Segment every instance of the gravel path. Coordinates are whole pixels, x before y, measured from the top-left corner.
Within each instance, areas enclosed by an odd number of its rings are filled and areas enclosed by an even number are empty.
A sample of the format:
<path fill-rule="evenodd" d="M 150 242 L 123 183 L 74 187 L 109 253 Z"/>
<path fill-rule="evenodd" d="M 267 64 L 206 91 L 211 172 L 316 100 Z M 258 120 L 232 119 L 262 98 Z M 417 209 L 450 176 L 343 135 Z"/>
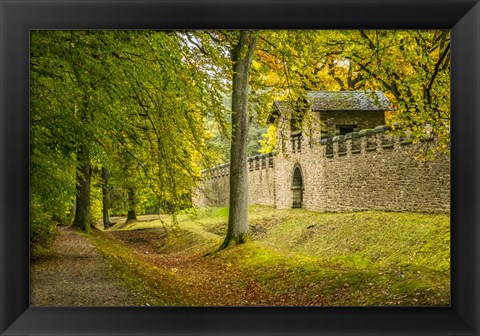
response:
<path fill-rule="evenodd" d="M 77 233 L 69 227 L 60 227 L 58 236 L 55 243 L 53 256 L 31 264 L 30 285 L 30 300 L 32 306 L 133 306 L 138 305 L 139 299 L 122 283 L 114 277 L 106 261 L 87 238 Z"/>

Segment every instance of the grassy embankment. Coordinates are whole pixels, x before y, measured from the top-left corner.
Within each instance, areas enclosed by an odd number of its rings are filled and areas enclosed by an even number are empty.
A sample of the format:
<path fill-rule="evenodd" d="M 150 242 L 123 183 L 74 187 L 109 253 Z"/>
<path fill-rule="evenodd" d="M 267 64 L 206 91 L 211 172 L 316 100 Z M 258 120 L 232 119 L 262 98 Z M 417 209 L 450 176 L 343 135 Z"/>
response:
<path fill-rule="evenodd" d="M 144 297 L 144 305 L 222 305 L 268 305 L 375 306 L 448 305 L 450 297 L 449 258 L 450 232 L 448 215 L 372 212 L 350 213 L 319 213 L 303 210 L 281 210 L 260 206 L 251 206 L 249 216 L 252 232 L 252 239 L 244 244 L 232 247 L 205 257 L 206 253 L 214 251 L 223 240 L 229 209 L 221 208 L 199 210 L 196 214 L 185 214 L 178 217 L 178 224 L 172 226 L 168 217 L 140 217 L 139 221 L 127 224 L 120 222 L 108 231 L 91 236 L 92 241 L 112 265 L 116 275 Z"/>

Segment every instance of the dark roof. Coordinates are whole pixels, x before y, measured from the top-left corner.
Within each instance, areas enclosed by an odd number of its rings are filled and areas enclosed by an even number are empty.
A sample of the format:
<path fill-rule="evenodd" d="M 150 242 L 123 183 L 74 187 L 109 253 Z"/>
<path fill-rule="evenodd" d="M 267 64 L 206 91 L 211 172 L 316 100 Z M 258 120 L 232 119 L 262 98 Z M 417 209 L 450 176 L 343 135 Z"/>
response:
<path fill-rule="evenodd" d="M 393 110 L 389 103 L 388 98 L 380 91 L 309 91 L 307 94 L 307 99 L 310 104 L 313 111 L 384 111 Z M 280 112 L 285 112 L 287 111 L 292 107 L 288 101 L 275 101 L 275 105 Z M 268 117 L 270 122 L 272 116 Z M 273 112 L 274 115 L 279 113 Z"/>
<path fill-rule="evenodd" d="M 382 111 L 392 110 L 387 97 L 380 91 L 311 91 L 307 93 L 307 99 L 310 103 L 313 111 L 377 111 L 375 110 Z"/>

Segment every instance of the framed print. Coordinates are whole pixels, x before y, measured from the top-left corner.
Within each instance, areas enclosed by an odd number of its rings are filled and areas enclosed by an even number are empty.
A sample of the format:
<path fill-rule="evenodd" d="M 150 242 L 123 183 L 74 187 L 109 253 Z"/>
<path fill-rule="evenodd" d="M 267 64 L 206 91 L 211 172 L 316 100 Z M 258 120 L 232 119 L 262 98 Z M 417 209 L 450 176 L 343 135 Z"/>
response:
<path fill-rule="evenodd" d="M 480 128 L 480 4 L 476 1 L 335 1 L 178 1 L 19 1 L 0 0 L 1 44 L 1 104 L 0 321 L 0 334 L 5 335 L 73 334 L 246 335 L 296 335 L 300 334 L 331 335 L 391 334 L 400 335 L 480 335 L 479 255 Z M 298 116 L 279 101 L 268 117 L 269 123 L 287 115 L 289 157 L 306 157 L 305 161 L 281 159 L 266 151 L 243 162 L 256 187 L 250 198 L 276 208 L 301 208 L 325 212 L 366 210 L 444 212 L 439 221 L 449 221 L 449 232 L 429 230 L 428 234 L 444 234 L 449 250 L 450 263 L 436 265 L 450 275 L 437 287 L 443 290 L 436 300 L 426 292 L 412 294 L 407 300 L 388 301 L 380 299 L 365 307 L 348 298 L 336 304 L 325 294 L 326 301 L 316 300 L 310 290 L 315 284 L 294 278 L 299 288 L 290 297 L 283 295 L 284 305 L 257 300 L 255 292 L 245 294 L 251 299 L 244 304 L 228 304 L 228 297 L 235 294 L 225 282 L 225 292 L 206 293 L 198 304 L 152 304 L 139 289 L 146 302 L 125 296 L 125 307 L 98 303 L 48 305 L 55 292 L 40 297 L 35 290 L 38 279 L 31 279 L 31 222 L 48 204 L 37 201 L 35 192 L 39 185 L 44 187 L 43 194 L 53 196 L 54 190 L 37 181 L 47 177 L 34 145 L 40 140 L 54 151 L 74 152 L 77 162 L 88 155 L 78 140 L 84 132 L 93 132 L 112 147 L 105 148 L 91 147 L 97 154 L 95 166 L 61 166 L 73 176 L 65 179 L 60 170 L 57 181 L 71 185 L 59 192 L 71 195 L 63 208 L 73 208 L 76 223 L 81 223 L 82 202 L 78 197 L 93 169 L 98 176 L 96 200 L 99 210 L 108 190 L 98 187 L 108 179 L 107 169 L 100 164 L 102 153 L 121 145 L 127 154 L 114 159 L 125 165 L 139 156 L 148 157 L 147 151 L 134 152 L 132 143 L 139 139 L 129 133 L 129 107 L 108 100 L 108 91 L 136 99 L 142 109 L 136 114 L 141 122 L 131 126 L 151 131 L 145 140 L 165 157 L 188 170 L 180 157 L 195 157 L 195 136 L 187 140 L 174 132 L 199 122 L 188 113 L 183 120 L 173 118 L 177 110 L 168 110 L 166 119 L 151 120 L 148 107 L 168 100 L 190 111 L 197 108 L 195 97 L 216 84 L 209 80 L 229 62 L 188 64 L 184 48 L 159 54 L 178 61 L 170 74 L 183 74 L 189 68 L 189 76 L 179 76 L 181 84 L 159 78 L 147 72 L 135 77 L 133 70 L 152 55 L 139 55 L 130 49 L 119 51 L 121 40 L 133 41 L 139 49 L 154 39 L 165 49 L 170 48 L 165 38 L 152 35 L 144 40 L 137 31 L 181 32 L 184 47 L 196 47 L 205 55 L 214 52 L 213 48 L 203 50 L 198 43 L 201 38 L 218 40 L 218 36 L 207 32 L 212 29 L 226 32 L 220 37 L 227 40 L 236 34 L 250 41 L 242 32 L 269 31 L 361 31 L 366 41 L 370 41 L 369 32 L 434 31 L 432 39 L 449 41 L 441 48 L 429 51 L 439 59 L 423 74 L 417 73 L 414 66 L 401 71 L 393 56 L 385 73 L 388 77 L 405 70 L 411 77 L 432 76 L 423 88 L 422 104 L 431 103 L 433 78 L 441 76 L 451 91 L 436 93 L 435 99 L 450 107 L 451 117 L 444 129 L 450 138 L 450 160 L 435 163 L 434 168 L 420 167 L 413 171 L 402 157 L 409 147 L 411 135 L 402 133 L 397 142 L 388 136 L 384 115 L 393 110 L 386 96 L 368 86 L 356 87 L 354 78 L 349 77 L 348 85 L 338 77 L 331 82 L 340 92 L 307 90 L 306 95 L 322 125 L 320 130 L 308 129 L 319 141 L 310 159 L 323 164 L 322 177 L 311 175 L 308 138 L 303 137 L 297 120 L 307 119 L 307 115 Z M 50 123 L 39 131 L 34 124 L 52 117 L 43 111 L 49 108 L 61 108 L 32 86 L 32 71 L 54 78 L 61 72 L 50 71 L 52 67 L 64 68 L 69 64 L 81 64 L 68 73 L 88 95 L 78 98 L 83 92 L 61 91 L 56 101 L 67 99 L 77 102 L 58 124 Z M 129 54 L 129 69 L 118 75 L 122 83 L 145 81 L 143 92 L 108 85 L 103 92 L 90 75 L 95 68 Z M 83 121 L 90 117 L 79 106 L 93 105 L 102 102 L 126 113 L 108 121 L 118 127 L 118 133 L 109 133 L 107 128 L 82 127 L 69 117 Z M 396 185 L 405 181 L 406 192 L 398 192 L 378 175 L 371 185 L 359 159 L 353 163 L 356 181 L 363 179 L 364 190 L 349 177 L 353 169 L 337 164 L 341 158 L 366 157 L 376 152 L 377 163 L 365 161 L 364 165 L 398 178 Z M 226 198 L 218 184 L 228 180 L 228 165 L 217 165 L 202 187 L 211 191 L 193 195 L 195 204 L 222 203 Z M 173 177 L 166 174 L 159 186 L 174 181 L 175 187 L 166 192 L 161 188 L 152 192 L 164 195 L 162 204 L 144 203 L 145 213 L 182 207 L 164 196 L 182 188 L 192 190 L 187 176 Z M 118 211 L 135 219 L 132 203 L 136 196 L 130 184 L 121 184 L 113 172 L 112 180 L 117 187 Z M 44 54 L 46 46 L 58 47 L 58 55 L 63 55 L 63 47 L 75 48 L 82 43 L 99 62 L 84 61 L 80 53 L 76 60 Z M 349 60 L 343 59 L 312 70 L 318 78 L 320 71 L 347 71 Z M 176 86 L 180 95 L 151 98 L 151 88 Z M 76 36 L 84 30 L 103 34 L 99 41 Z M 161 143 L 156 127 L 161 127 L 172 136 L 171 143 Z M 405 234 L 410 240 L 425 239 L 410 226 L 411 234 L 397 230 L 390 234 Z M 277 175 L 276 184 L 270 182 L 268 172 L 283 166 L 288 167 Z M 136 169 L 162 176 L 161 170 L 137 164 Z M 172 277 L 187 270 L 167 263 Z M 362 285 L 382 288 L 374 279 L 362 278 Z M 309 223 L 301 237 L 316 231 L 316 222 Z M 146 258 L 153 258 L 151 250 L 142 250 L 143 242 L 135 242 Z M 332 34 L 326 43 L 332 46 L 343 44 Z M 99 45 L 108 45 L 111 51 L 104 60 Z M 205 37 L 192 38 L 188 31 L 205 31 Z M 238 52 L 233 58 L 238 64 L 249 52 Z M 374 187 L 376 199 L 360 195 Z M 171 285 L 171 292 L 187 290 L 187 286 Z M 260 275 L 278 282 L 278 273 Z M 279 126 L 273 136 L 279 142 L 283 139 Z M 204 235 L 211 235 L 219 228 L 212 224 Z M 264 73 L 263 81 L 275 80 L 275 75 Z M 231 244 L 229 229 L 222 248 Z M 269 56 L 270 50 L 265 47 L 263 57 L 273 63 Z M 45 140 L 44 134 L 54 134 L 56 141 Z M 53 266 L 48 281 L 55 282 L 55 270 Z M 410 196 L 417 191 L 423 195 L 420 201 Z M 223 97 L 212 95 L 212 107 Z M 57 40 L 48 37 L 50 32 L 60 32 Z M 355 110 L 361 110 L 368 117 L 358 118 Z M 241 69 L 233 67 L 232 82 Z M 441 64 L 448 53 L 451 64 Z M 406 276 L 401 271 L 387 279 Z M 419 33 L 415 37 L 419 42 L 427 37 Z M 208 69 L 201 74 L 195 71 L 199 66 Z M 68 165 L 73 161 L 59 159 L 58 163 Z M 336 182 L 330 184 L 321 179 L 326 176 Z M 116 246 L 112 248 L 118 256 L 123 252 Z M 258 70 L 262 66 L 253 61 L 252 68 Z M 421 123 L 422 132 L 432 124 Z M 105 229 L 110 225 L 107 208 Z M 126 233 L 120 237 L 126 241 L 132 238 Z M 349 287 L 344 277 L 338 284 Z M 53 45 L 62 38 L 69 43 Z M 112 31 L 129 32 L 124 34 L 103 33 Z M 444 185 L 451 191 L 442 195 Z M 266 232 L 257 227 L 259 237 Z M 399 280 L 398 287 L 409 287 Z M 434 106 L 441 115 L 440 103 Z M 226 258 L 225 269 L 232 267 Z M 134 275 L 125 281 L 136 282 Z M 402 55 L 414 51 L 402 49 Z M 116 74 L 104 72 L 104 78 Z M 192 237 L 183 237 L 185 245 Z M 381 220 L 392 220 L 385 214 Z M 80 258 L 78 265 L 88 261 Z M 130 136 L 131 144 L 123 141 Z M 406 41 L 408 34 L 398 40 Z M 247 292 L 256 288 L 247 286 Z"/>

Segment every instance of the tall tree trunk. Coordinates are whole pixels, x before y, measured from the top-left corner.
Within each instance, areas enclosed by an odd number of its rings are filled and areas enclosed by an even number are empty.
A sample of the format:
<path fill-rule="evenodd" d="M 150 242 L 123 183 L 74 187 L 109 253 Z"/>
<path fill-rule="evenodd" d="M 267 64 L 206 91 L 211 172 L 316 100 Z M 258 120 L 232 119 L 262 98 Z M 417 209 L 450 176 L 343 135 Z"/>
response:
<path fill-rule="evenodd" d="M 109 203 L 108 182 L 108 172 L 103 166 L 101 170 L 102 178 L 102 203 L 103 221 L 104 229 L 108 229 L 109 228 L 111 224 L 109 220 Z"/>
<path fill-rule="evenodd" d="M 128 201 L 129 207 L 127 217 L 127 222 L 132 220 L 136 220 L 137 219 L 136 216 L 135 208 L 136 202 L 135 197 L 135 193 L 133 188 L 129 188 L 128 191 Z"/>
<path fill-rule="evenodd" d="M 256 45 L 257 39 L 251 31 L 241 31 L 237 44 L 232 47 L 231 54 L 233 65 L 232 98 L 232 137 L 230 157 L 230 196 L 228 229 L 225 239 L 220 249 L 226 248 L 233 243 L 237 244 L 245 242 L 246 237 L 249 231 L 248 218 L 248 187 L 247 152 L 249 121 L 248 108 L 249 76 L 253 55 Z"/>
<path fill-rule="evenodd" d="M 90 189 L 91 172 L 90 155 L 86 145 L 81 148 L 77 154 L 76 184 L 76 208 L 75 217 L 72 225 L 86 232 L 90 232 L 91 218 Z"/>

